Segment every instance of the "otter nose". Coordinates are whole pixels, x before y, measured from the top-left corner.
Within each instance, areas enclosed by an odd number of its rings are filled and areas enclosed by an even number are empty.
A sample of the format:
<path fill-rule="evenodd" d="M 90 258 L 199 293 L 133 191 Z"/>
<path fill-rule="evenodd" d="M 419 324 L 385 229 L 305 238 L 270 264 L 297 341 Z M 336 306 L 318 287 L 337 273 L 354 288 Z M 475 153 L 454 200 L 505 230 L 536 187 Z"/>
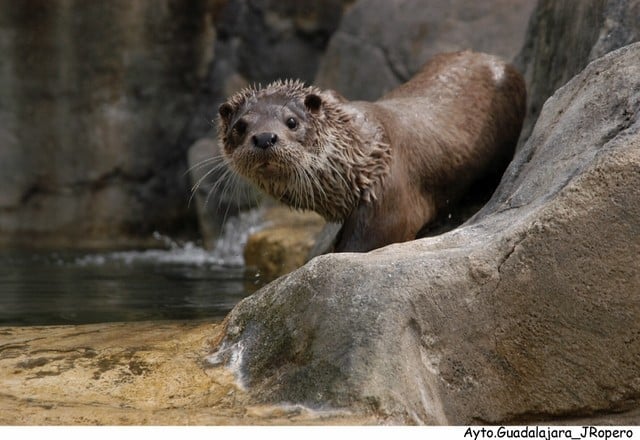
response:
<path fill-rule="evenodd" d="M 265 132 L 252 136 L 252 141 L 254 146 L 258 148 L 265 149 L 274 146 L 278 139 L 278 136 L 274 133 Z"/>

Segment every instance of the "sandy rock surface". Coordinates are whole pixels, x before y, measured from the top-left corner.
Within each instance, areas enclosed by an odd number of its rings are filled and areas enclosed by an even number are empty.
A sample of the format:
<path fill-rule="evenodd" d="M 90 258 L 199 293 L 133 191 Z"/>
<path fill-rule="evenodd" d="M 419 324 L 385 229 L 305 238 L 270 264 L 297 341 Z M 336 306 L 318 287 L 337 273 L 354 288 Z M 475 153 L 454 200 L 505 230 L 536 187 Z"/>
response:
<path fill-rule="evenodd" d="M 231 374 L 223 369 L 209 367 L 203 359 L 220 331 L 220 325 L 200 322 L 146 322 L 50 327 L 0 327 L 0 425 L 233 425 L 256 424 L 349 424 L 376 423 L 371 419 L 354 417 L 345 412 L 316 412 L 300 406 L 275 406 L 251 404 L 246 393 L 237 387 Z"/>

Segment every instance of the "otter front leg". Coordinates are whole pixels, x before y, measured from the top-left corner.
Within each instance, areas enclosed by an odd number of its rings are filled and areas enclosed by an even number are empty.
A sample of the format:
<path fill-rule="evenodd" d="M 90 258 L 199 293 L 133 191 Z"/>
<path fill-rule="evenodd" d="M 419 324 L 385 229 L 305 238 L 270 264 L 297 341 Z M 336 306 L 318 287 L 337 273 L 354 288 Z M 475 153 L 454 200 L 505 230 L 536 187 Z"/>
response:
<path fill-rule="evenodd" d="M 346 219 L 338 235 L 334 252 L 366 252 L 393 243 L 413 240 L 422 227 L 435 219 L 435 210 L 432 204 L 423 199 L 416 200 L 406 196 L 401 196 L 392 204 L 361 202 L 354 212 Z"/>
<path fill-rule="evenodd" d="M 360 206 L 345 221 L 338 235 L 334 251 L 337 252 L 366 252 L 389 243 L 385 233 L 378 223 L 375 223 L 370 209 Z"/>

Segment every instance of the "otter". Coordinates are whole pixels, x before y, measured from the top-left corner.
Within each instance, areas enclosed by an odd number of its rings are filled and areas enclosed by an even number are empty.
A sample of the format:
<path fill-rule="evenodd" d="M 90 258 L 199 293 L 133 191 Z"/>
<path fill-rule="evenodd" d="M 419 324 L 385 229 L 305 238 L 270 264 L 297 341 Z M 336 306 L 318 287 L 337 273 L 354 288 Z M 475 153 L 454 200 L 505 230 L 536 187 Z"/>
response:
<path fill-rule="evenodd" d="M 392 243 L 412 240 L 444 210 L 472 189 L 473 185 L 497 170 L 501 173 L 513 156 L 525 113 L 526 90 L 523 78 L 513 67 L 495 56 L 468 51 L 435 55 L 416 75 L 375 102 L 349 101 L 333 90 L 322 90 L 295 80 L 276 81 L 264 87 L 250 87 L 239 92 L 219 106 L 219 135 L 224 156 L 230 167 L 273 197 L 297 209 L 316 211 L 328 221 L 343 223 L 333 250 L 337 252 L 366 252 Z"/>

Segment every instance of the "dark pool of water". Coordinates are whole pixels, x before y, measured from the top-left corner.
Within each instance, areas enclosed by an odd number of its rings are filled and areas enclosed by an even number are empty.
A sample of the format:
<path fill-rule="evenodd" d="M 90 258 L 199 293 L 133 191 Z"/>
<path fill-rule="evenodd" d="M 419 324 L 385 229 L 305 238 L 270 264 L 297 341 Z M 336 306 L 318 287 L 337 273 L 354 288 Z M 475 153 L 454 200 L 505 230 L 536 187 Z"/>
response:
<path fill-rule="evenodd" d="M 248 273 L 241 267 L 225 267 L 209 260 L 202 249 L 177 251 L 155 251 L 102 254 L 0 252 L 0 325 L 47 325 L 149 320 L 168 320 L 201 318 L 222 319 L 236 303 L 259 287 L 255 274 Z"/>

